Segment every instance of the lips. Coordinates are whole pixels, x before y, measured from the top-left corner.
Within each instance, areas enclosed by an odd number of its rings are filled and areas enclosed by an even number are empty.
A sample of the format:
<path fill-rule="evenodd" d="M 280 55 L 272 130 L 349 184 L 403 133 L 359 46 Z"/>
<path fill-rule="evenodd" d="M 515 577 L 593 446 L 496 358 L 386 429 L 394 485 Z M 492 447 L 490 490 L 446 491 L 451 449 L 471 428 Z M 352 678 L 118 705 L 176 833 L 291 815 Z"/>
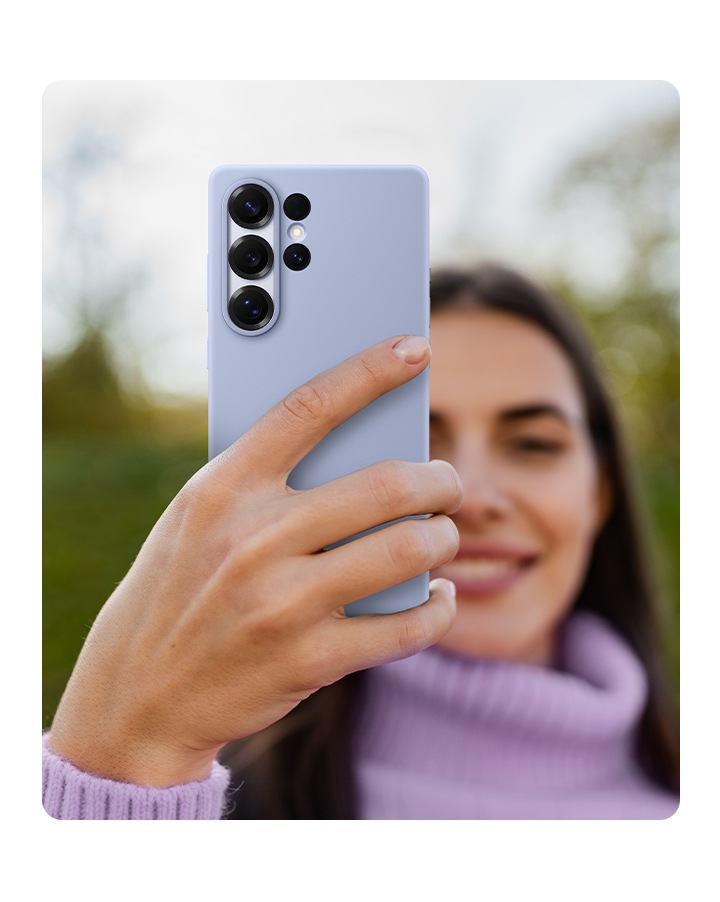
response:
<path fill-rule="evenodd" d="M 524 577 L 534 564 L 538 554 L 528 549 L 506 544 L 484 542 L 480 543 L 464 542 L 461 546 L 455 559 L 432 573 L 433 577 L 441 577 L 451 579 L 456 585 L 459 595 L 480 597 L 490 595 L 509 588 Z"/>

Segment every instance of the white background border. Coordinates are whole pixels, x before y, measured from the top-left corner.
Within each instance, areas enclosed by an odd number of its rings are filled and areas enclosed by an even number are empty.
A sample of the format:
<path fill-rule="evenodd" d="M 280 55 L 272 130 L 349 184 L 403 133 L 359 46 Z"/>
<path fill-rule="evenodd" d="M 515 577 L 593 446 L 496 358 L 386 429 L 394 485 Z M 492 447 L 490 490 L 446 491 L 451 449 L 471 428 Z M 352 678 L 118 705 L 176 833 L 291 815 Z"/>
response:
<path fill-rule="evenodd" d="M 206 3 L 197 8 L 133 2 L 117 5 L 81 3 L 14 5 L 4 28 L 3 250 L 11 281 L 6 283 L 2 381 L 5 412 L 4 483 L 5 622 L 3 631 L 4 753 L 5 886 L 22 899 L 43 890 L 60 899 L 259 897 L 272 899 L 296 895 L 334 899 L 438 897 L 632 899 L 710 898 L 719 887 L 716 868 L 717 744 L 713 737 L 717 707 L 717 575 L 709 569 L 715 559 L 717 490 L 716 413 L 717 278 L 710 270 L 718 254 L 718 211 L 717 64 L 709 6 L 692 2 L 672 6 L 639 2 L 503 4 L 502 11 L 456 1 L 429 6 L 385 1 L 354 5 L 306 2 L 261 4 Z M 683 800 L 678 814 L 666 822 L 311 822 L 88 823 L 51 821 L 40 808 L 38 723 L 40 692 L 40 273 L 39 234 L 41 154 L 40 115 L 42 90 L 56 79 L 249 78 L 253 73 L 266 78 L 664 78 L 679 88 L 682 114 L 683 406 L 685 531 L 683 537 Z"/>

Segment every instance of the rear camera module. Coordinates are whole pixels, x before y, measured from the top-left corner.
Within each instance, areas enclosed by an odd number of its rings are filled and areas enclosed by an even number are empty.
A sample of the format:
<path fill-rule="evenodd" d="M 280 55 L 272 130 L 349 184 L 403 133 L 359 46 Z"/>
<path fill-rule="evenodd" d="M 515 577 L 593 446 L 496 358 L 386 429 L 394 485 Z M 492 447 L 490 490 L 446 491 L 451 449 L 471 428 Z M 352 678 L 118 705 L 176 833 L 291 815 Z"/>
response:
<path fill-rule="evenodd" d="M 262 289 L 256 286 L 246 286 L 235 292 L 231 297 L 228 304 L 228 311 L 231 321 L 242 330 L 253 331 L 263 328 L 272 318 L 274 311 L 274 306 L 270 295 Z"/>
<path fill-rule="evenodd" d="M 299 244 L 293 244 L 288 246 L 283 255 L 284 262 L 289 269 L 297 271 L 303 270 L 309 265 L 311 257 L 310 251 L 305 245 Z"/>
<path fill-rule="evenodd" d="M 269 272 L 273 264 L 273 252 L 269 243 L 264 239 L 257 236 L 245 236 L 236 240 L 231 247 L 228 256 L 228 260 L 232 269 L 239 277 L 253 280 L 261 278 Z"/>
<path fill-rule="evenodd" d="M 274 206 L 272 198 L 268 191 L 260 186 L 251 184 L 239 187 L 232 194 L 228 203 L 228 208 L 230 215 L 236 224 L 242 227 L 254 229 L 261 228 L 272 218 Z"/>
<path fill-rule="evenodd" d="M 309 214 L 311 207 L 310 200 L 304 195 L 299 193 L 295 193 L 288 196 L 284 202 L 283 209 L 287 217 L 294 221 L 304 220 Z"/>

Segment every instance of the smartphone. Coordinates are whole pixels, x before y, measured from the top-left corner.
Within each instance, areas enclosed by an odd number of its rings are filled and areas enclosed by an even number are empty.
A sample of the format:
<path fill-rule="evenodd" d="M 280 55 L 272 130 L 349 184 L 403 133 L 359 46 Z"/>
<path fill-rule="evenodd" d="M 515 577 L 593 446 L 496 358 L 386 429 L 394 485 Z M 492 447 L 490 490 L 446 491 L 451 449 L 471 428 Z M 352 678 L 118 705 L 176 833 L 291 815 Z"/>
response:
<path fill-rule="evenodd" d="M 408 332 L 429 337 L 429 276 L 428 177 L 420 167 L 399 165 L 351 165 L 321 166 L 246 165 L 216 167 L 209 179 L 208 309 L 209 458 L 223 451 L 279 400 L 308 379 L 381 340 Z M 287 483 L 298 490 L 311 488 L 382 460 L 428 461 L 429 375 L 427 371 L 375 401 L 331 432 L 292 472 Z M 397 612 L 420 604 L 428 598 L 428 573 L 345 606 L 347 615 Z"/>

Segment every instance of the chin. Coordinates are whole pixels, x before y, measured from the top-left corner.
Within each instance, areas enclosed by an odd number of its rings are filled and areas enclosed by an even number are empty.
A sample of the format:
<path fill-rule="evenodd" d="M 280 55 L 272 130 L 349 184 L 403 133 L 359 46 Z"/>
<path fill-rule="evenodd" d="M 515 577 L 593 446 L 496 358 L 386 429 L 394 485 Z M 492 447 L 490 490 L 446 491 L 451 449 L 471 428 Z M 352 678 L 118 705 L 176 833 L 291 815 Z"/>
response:
<path fill-rule="evenodd" d="M 545 629 L 539 628 L 537 623 L 531 623 L 532 618 L 487 611 L 465 602 L 458 595 L 457 616 L 450 629 L 437 644 L 439 648 L 461 656 L 494 660 L 504 660 L 549 666 L 553 658 L 554 644 L 553 628 L 546 624 Z"/>

